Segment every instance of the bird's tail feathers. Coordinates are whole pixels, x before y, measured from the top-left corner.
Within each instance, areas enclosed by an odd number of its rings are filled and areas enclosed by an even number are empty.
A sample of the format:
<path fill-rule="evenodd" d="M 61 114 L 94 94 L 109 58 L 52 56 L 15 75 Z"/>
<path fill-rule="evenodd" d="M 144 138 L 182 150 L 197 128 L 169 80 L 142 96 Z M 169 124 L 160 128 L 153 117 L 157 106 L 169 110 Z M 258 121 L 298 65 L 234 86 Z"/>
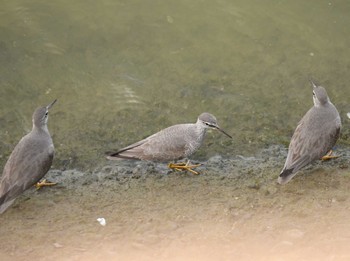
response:
<path fill-rule="evenodd" d="M 292 169 L 283 169 L 278 178 L 277 182 L 282 185 L 286 184 L 287 183 L 296 175 L 296 170 L 295 172 L 293 167 Z"/>
<path fill-rule="evenodd" d="M 0 214 L 1 214 L 6 211 L 8 207 L 9 207 L 14 203 L 15 199 L 11 199 L 13 200 L 5 201 L 2 203 L 1 202 L 0 209 Z"/>
<path fill-rule="evenodd" d="M 139 160 L 140 158 L 138 154 L 138 151 L 130 150 L 120 150 L 120 151 L 112 153 L 107 156 L 107 159 L 112 160 L 121 160 L 125 159 L 134 160 Z"/>
<path fill-rule="evenodd" d="M 132 159 L 137 159 L 137 158 L 129 156 L 126 156 L 118 154 L 111 154 L 113 155 L 108 155 L 106 158 L 109 160 L 118 160 L 129 159 L 134 160 Z"/>

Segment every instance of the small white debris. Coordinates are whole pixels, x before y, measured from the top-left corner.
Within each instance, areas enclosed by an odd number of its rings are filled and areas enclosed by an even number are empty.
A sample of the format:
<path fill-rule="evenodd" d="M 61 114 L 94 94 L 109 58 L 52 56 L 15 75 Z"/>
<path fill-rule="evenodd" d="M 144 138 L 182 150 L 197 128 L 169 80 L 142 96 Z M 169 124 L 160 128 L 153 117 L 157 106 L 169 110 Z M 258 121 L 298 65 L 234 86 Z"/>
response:
<path fill-rule="evenodd" d="M 64 246 L 62 245 L 61 244 L 56 242 L 56 243 L 53 244 L 55 248 L 61 248 Z"/>
<path fill-rule="evenodd" d="M 314 53 L 312 52 L 309 53 L 310 56 L 314 56 Z"/>
<path fill-rule="evenodd" d="M 347 117 L 350 118 L 350 111 L 348 114 L 347 112 Z"/>
<path fill-rule="evenodd" d="M 99 225 L 105 226 L 106 225 L 106 221 L 105 218 L 97 218 L 97 221 L 101 224 Z"/>

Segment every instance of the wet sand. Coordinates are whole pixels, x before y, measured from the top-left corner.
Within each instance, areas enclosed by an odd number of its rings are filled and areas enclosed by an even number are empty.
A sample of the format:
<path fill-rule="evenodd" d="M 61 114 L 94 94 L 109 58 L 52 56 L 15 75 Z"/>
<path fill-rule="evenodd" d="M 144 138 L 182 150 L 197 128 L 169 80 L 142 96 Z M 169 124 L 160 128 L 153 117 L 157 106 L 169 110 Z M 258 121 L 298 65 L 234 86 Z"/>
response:
<path fill-rule="evenodd" d="M 300 172 L 291 182 L 284 186 L 276 184 L 277 175 L 283 164 L 286 150 L 275 146 L 263 151 L 255 157 L 246 158 L 239 156 L 229 159 L 216 156 L 209 159 L 201 169 L 201 174 L 197 176 L 188 173 L 167 171 L 164 164 L 156 164 L 144 162 L 114 162 L 90 173 L 71 170 L 51 170 L 47 178 L 60 183 L 54 187 L 28 191 L 6 212 L 0 217 L 0 260 L 350 260 L 350 226 L 349 217 L 350 207 L 350 174 L 348 169 L 350 154 L 345 150 L 336 150 L 343 157 L 327 162 L 319 162 Z M 108 223 L 103 227 L 95 220 L 103 216 Z"/>

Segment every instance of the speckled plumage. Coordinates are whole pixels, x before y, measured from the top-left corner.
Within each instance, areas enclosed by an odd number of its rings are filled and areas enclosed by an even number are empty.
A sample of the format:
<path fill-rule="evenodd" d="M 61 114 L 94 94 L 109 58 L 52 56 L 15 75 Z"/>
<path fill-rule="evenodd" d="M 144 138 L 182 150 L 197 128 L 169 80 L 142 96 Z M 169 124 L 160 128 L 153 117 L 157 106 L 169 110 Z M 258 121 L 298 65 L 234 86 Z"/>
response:
<path fill-rule="evenodd" d="M 341 122 L 339 114 L 336 108 L 329 99 L 326 90 L 321 86 L 316 86 L 312 81 L 313 89 L 313 94 L 314 105 L 304 116 L 299 123 L 291 139 L 287 158 L 284 167 L 281 172 L 278 179 L 278 183 L 284 184 L 290 181 L 297 173 L 300 169 L 314 161 L 320 159 L 330 151 L 335 144 L 339 136 L 341 126 Z"/>
<path fill-rule="evenodd" d="M 230 137 L 229 135 L 219 128 L 215 116 L 208 113 L 202 113 L 198 118 L 197 122 L 193 124 L 180 124 L 168 127 L 140 141 L 126 147 L 106 157 L 111 160 L 126 159 L 133 159 L 155 161 L 170 161 L 183 158 L 187 158 L 191 155 L 201 146 L 207 129 L 212 128 L 216 129 L 222 132 L 226 135 Z"/>
<path fill-rule="evenodd" d="M 31 131 L 21 139 L 12 152 L 4 168 L 0 183 L 0 213 L 2 213 L 13 203 L 16 198 L 26 190 L 35 184 L 47 173 L 51 166 L 54 154 L 54 146 L 49 132 L 47 127 L 48 111 L 51 106 L 55 103 L 56 100 L 50 104 L 49 106 L 37 108 L 33 114 L 33 127 Z"/>

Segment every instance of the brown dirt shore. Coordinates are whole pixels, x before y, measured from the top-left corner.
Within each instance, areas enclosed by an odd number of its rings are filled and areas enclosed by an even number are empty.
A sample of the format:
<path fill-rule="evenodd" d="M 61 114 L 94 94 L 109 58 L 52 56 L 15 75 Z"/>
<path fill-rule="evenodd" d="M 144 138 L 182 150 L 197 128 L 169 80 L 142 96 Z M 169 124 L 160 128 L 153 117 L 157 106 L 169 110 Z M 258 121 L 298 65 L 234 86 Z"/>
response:
<path fill-rule="evenodd" d="M 208 160 L 198 176 L 186 173 L 168 173 L 162 164 L 140 163 L 117 163 L 89 173 L 72 170 L 51 170 L 47 178 L 60 182 L 57 186 L 36 191 L 29 191 L 18 200 L 13 207 L 0 216 L 0 260 L 170 260 L 350 260 L 350 190 L 349 155 L 343 150 L 343 157 L 330 162 L 317 163 L 300 172 L 291 182 L 283 187 L 275 183 L 282 164 L 285 151 L 273 148 L 253 158 L 236 157 L 232 159 L 223 159 L 218 156 Z M 103 216 L 108 223 L 103 227 L 95 220 Z M 275 154 L 281 156 L 270 157 Z"/>

